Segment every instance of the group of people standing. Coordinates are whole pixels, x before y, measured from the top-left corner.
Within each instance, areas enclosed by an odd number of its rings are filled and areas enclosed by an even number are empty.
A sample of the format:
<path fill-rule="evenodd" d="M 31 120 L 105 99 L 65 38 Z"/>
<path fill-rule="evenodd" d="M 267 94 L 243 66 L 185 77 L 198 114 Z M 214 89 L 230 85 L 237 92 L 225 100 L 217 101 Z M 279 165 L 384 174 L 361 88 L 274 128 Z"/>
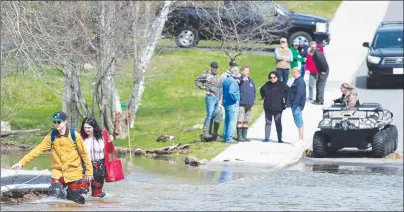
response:
<path fill-rule="evenodd" d="M 38 156 L 48 150 L 52 150 L 52 160 L 51 183 L 49 190 L 49 194 L 54 197 L 61 199 L 68 199 L 80 204 L 84 204 L 86 195 L 89 190 L 90 184 L 92 192 L 90 196 L 102 198 L 106 195 L 102 190 L 107 173 L 104 165 L 108 160 L 108 154 L 114 153 L 113 137 L 105 130 L 100 128 L 93 116 L 87 117 L 83 120 L 79 133 L 68 127 L 67 115 L 61 111 L 54 113 L 52 118 L 54 125 L 52 132 L 45 137 L 42 142 L 27 154 L 17 163 L 10 168 L 15 169 L 19 169 L 26 165 Z"/>
<path fill-rule="evenodd" d="M 313 104 L 320 105 L 324 104 L 324 91 L 326 83 L 328 77 L 329 69 L 327 61 L 324 54 L 324 49 L 322 45 L 318 44 L 314 41 L 311 41 L 308 46 L 304 40 L 295 40 L 293 44 L 289 48 L 286 38 L 280 38 L 280 46 L 275 49 L 276 65 L 276 70 L 279 74 L 281 78 L 280 79 L 282 82 L 287 83 L 289 78 L 289 73 L 291 69 L 298 67 L 301 71 L 301 76 L 305 76 L 306 72 L 309 76 L 309 93 L 308 100 L 313 102 Z M 314 85 L 316 90 L 316 95 L 314 99 Z"/>
<path fill-rule="evenodd" d="M 248 124 L 252 119 L 252 113 L 251 109 L 255 102 L 256 88 L 254 81 L 249 76 L 250 71 L 248 66 L 243 66 L 239 69 L 235 60 L 230 60 L 229 67 L 226 72 L 219 76 L 217 72 L 218 67 L 219 67 L 217 62 L 212 62 L 210 65 L 210 70 L 199 76 L 194 81 L 196 86 L 201 89 L 206 90 L 205 102 L 207 115 L 204 122 L 203 131 L 203 136 L 206 141 L 217 140 L 219 126 L 221 119 L 216 117 L 220 116 L 220 110 L 224 110 L 224 126 L 223 141 L 227 143 L 236 143 L 239 141 L 251 141 L 247 138 Z M 234 131 L 237 127 L 237 141 L 233 139 Z"/>

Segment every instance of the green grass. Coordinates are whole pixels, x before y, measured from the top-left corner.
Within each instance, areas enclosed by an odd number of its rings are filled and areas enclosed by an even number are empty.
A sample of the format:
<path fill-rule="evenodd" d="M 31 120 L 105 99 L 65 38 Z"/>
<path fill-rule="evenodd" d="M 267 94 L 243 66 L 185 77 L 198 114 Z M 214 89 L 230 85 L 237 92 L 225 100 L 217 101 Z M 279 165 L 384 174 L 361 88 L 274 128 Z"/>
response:
<path fill-rule="evenodd" d="M 275 1 L 279 4 L 283 6 L 292 11 L 301 13 L 314 15 L 324 17 L 330 21 L 334 18 L 335 13 L 342 1 Z"/>
<path fill-rule="evenodd" d="M 146 77 L 147 81 L 140 108 L 137 113 L 135 127 L 131 132 L 131 146 L 146 149 L 163 147 L 180 142 L 193 144 L 192 154 L 199 158 L 211 159 L 228 146 L 219 142 L 207 143 L 198 143 L 201 130 L 184 132 L 184 128 L 189 128 L 197 124 L 202 124 L 206 114 L 204 100 L 205 92 L 197 88 L 194 83 L 194 79 L 208 69 L 211 61 L 217 61 L 219 65 L 219 74 L 223 73 L 227 68 L 229 60 L 224 52 L 193 49 L 183 49 L 179 50 L 164 50 L 153 57 L 151 65 Z M 53 112 L 61 109 L 62 97 L 35 79 L 30 74 L 20 75 L 3 79 L 1 86 L 2 119 L 11 122 L 12 129 L 25 129 L 38 128 L 46 132 L 53 126 L 49 118 Z M 255 81 L 257 88 L 267 81 L 267 73 L 274 69 L 274 57 L 247 54 L 239 57 L 237 62 L 241 65 L 250 65 L 251 76 Z M 131 91 L 132 81 L 132 75 L 129 60 L 122 68 L 116 78 L 116 85 L 122 102 L 126 102 Z M 62 90 L 61 76 L 56 72 L 48 71 L 43 73 L 44 81 L 49 82 L 58 90 Z M 82 77 L 83 89 L 83 95 L 87 102 L 91 102 L 91 93 L 90 86 L 91 72 Z M 41 140 L 42 136 L 25 136 L 17 139 L 17 141 L 29 144 L 38 144 Z M 171 135 L 176 136 L 177 140 L 166 143 L 159 143 L 154 140 L 161 135 Z M 262 101 L 257 97 L 256 105 L 253 109 L 253 117 L 257 118 L 262 110 Z M 117 139 L 114 145 L 128 147 L 128 140 L 122 140 Z M 3 117 L 14 108 L 15 112 L 9 119 Z M 16 140 L 11 137 L 7 140 Z"/>

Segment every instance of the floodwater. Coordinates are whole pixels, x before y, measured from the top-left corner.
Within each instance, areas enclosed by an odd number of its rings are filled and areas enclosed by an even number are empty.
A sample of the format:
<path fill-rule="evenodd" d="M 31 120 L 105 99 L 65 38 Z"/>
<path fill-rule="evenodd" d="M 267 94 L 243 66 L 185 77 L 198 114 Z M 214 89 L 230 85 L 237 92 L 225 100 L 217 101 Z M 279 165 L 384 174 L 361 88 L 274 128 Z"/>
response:
<path fill-rule="evenodd" d="M 357 166 L 321 165 L 300 163 L 287 169 L 281 170 L 274 170 L 266 168 L 236 166 L 231 164 L 209 165 L 197 167 L 185 166 L 182 161 L 158 160 L 153 160 L 142 157 L 134 157 L 131 162 L 128 158 L 122 158 L 126 178 L 118 182 L 105 184 L 105 191 L 108 195 L 102 199 L 94 198 L 89 198 L 84 206 L 64 201 L 58 201 L 48 197 L 34 200 L 29 200 L 19 205 L 2 203 L 1 210 L 56 210 L 60 211 L 65 210 L 85 211 L 90 210 L 109 210 L 113 211 L 122 210 L 163 210 L 202 211 L 227 210 L 246 211 L 259 210 L 332 210 L 336 211 L 347 210 L 364 210 L 403 211 L 403 165 L 381 165 L 369 167 Z M 50 167 L 50 156 L 45 154 L 25 168 L 30 169 L 36 166 L 39 170 Z M 3 154 L 1 163 L 4 168 L 20 159 L 15 156 L 5 157 Z"/>

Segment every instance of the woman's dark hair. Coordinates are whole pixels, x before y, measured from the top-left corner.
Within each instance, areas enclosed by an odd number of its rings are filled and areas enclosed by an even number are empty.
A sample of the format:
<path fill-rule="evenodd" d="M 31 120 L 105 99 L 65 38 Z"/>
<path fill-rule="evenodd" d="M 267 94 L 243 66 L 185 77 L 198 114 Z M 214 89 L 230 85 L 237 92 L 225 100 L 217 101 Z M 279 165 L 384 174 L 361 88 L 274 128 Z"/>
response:
<path fill-rule="evenodd" d="M 93 127 L 93 133 L 95 138 L 97 139 L 101 139 L 103 138 L 101 130 L 99 126 L 96 121 L 96 119 L 92 116 L 84 118 L 84 119 L 82 123 L 81 130 L 80 132 L 84 140 L 85 139 L 89 136 L 88 135 L 84 129 L 84 125 L 87 124 Z"/>
<path fill-rule="evenodd" d="M 271 71 L 268 75 L 268 79 L 270 80 L 271 79 L 271 75 L 275 75 L 278 79 L 279 81 L 280 76 L 278 72 L 274 71 Z"/>

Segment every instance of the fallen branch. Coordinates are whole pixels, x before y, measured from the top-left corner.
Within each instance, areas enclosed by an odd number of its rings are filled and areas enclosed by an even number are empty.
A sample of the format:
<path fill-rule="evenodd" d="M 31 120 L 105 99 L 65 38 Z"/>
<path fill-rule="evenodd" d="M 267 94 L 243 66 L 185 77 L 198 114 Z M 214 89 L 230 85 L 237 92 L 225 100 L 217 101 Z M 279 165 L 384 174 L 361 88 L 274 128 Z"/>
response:
<path fill-rule="evenodd" d="M 146 154 L 153 154 L 153 153 L 158 155 L 167 154 L 171 154 L 175 152 L 180 152 L 184 150 L 188 150 L 190 147 L 190 145 L 188 144 L 181 145 L 181 143 L 174 145 L 168 147 L 155 149 L 147 150 L 146 149 Z"/>
<path fill-rule="evenodd" d="M 1 133 L 1 137 L 11 136 L 16 135 L 22 135 L 30 133 L 35 133 L 40 131 L 40 129 L 32 129 L 28 130 L 19 130 L 3 131 Z"/>

